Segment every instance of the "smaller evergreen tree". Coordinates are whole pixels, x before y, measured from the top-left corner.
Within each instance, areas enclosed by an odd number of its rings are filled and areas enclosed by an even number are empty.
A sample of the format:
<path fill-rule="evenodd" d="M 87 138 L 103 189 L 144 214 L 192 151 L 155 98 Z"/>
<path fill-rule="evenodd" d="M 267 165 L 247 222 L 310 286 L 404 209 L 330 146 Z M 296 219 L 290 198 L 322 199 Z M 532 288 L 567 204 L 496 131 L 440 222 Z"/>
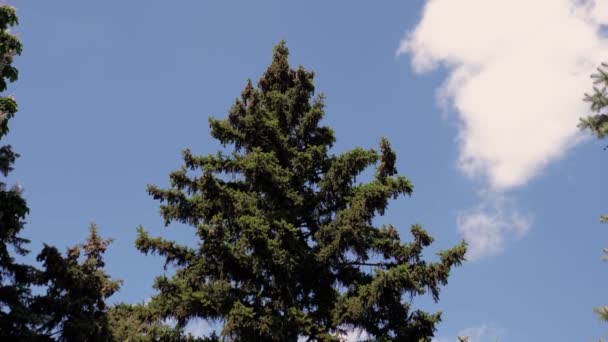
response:
<path fill-rule="evenodd" d="M 40 275 L 39 285 L 46 285 L 46 295 L 35 298 L 33 308 L 46 318 L 44 324 L 38 329 L 59 341 L 113 341 L 107 316 L 108 310 L 105 300 L 119 289 L 121 282 L 110 278 L 105 272 L 104 267 L 103 255 L 112 239 L 103 239 L 98 235 L 96 226 L 92 223 L 89 235 L 85 243 L 69 248 L 65 257 L 54 247 L 46 245 L 36 259 L 43 263 L 43 269 Z"/>

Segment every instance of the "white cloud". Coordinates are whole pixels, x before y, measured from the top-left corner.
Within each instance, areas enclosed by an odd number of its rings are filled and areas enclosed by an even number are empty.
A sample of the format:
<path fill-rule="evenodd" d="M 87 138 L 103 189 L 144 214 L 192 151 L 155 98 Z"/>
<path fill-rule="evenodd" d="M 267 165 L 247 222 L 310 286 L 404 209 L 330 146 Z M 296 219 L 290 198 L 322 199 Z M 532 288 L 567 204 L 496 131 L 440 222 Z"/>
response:
<path fill-rule="evenodd" d="M 511 201 L 505 197 L 498 194 L 486 194 L 482 194 L 482 203 L 476 208 L 464 212 L 459 215 L 457 221 L 458 229 L 468 243 L 467 260 L 474 261 L 486 256 L 490 256 L 498 254 L 504 250 L 508 241 L 523 237 L 529 229 L 531 224 L 531 219 L 519 213 Z"/>
<path fill-rule="evenodd" d="M 490 324 L 485 324 L 480 326 L 468 328 L 460 330 L 456 336 L 452 338 L 442 337 L 437 337 L 432 339 L 432 342 L 447 342 L 458 341 L 458 337 L 468 337 L 468 342 L 491 342 L 504 341 L 507 335 L 507 330 Z"/>
<path fill-rule="evenodd" d="M 600 35 L 601 25 L 608 23 L 608 1 L 554 0 L 427 0 L 421 20 L 415 29 L 407 35 L 401 43 L 398 52 L 411 54 L 414 69 L 419 72 L 431 71 L 441 65 L 447 68 L 449 74 L 438 94 L 457 110 L 461 125 L 458 140 L 460 148 L 459 167 L 468 176 L 486 179 L 491 189 L 500 191 L 523 185 L 536 175 L 550 162 L 559 158 L 578 141 L 576 125 L 579 117 L 588 112 L 588 106 L 582 101 L 583 93 L 591 89 L 589 75 L 602 60 L 608 58 L 608 40 Z"/>
<path fill-rule="evenodd" d="M 500 341 L 504 340 L 506 334 L 506 330 L 496 327 L 492 325 L 483 325 L 479 327 L 469 328 L 462 330 L 458 334 L 458 336 L 465 337 L 469 338 L 468 342 L 493 342 Z"/>
<path fill-rule="evenodd" d="M 453 339 L 449 339 L 445 337 L 435 337 L 430 341 L 433 342 L 452 342 L 455 340 Z"/>
<path fill-rule="evenodd" d="M 346 334 L 341 334 L 341 341 L 344 342 L 355 342 L 363 340 L 369 338 L 368 334 L 363 330 L 359 329 L 349 330 Z"/>
<path fill-rule="evenodd" d="M 349 329 L 344 333 L 339 334 L 340 341 L 343 342 L 356 342 L 370 338 L 369 337 L 369 336 L 365 330 L 357 328 L 353 329 Z M 304 342 L 308 340 L 306 337 L 299 337 L 297 342 Z"/>
<path fill-rule="evenodd" d="M 189 321 L 184 330 L 187 335 L 189 333 L 196 337 L 203 337 L 208 336 L 214 331 L 217 333 L 220 329 L 215 323 L 211 322 L 198 318 Z"/>

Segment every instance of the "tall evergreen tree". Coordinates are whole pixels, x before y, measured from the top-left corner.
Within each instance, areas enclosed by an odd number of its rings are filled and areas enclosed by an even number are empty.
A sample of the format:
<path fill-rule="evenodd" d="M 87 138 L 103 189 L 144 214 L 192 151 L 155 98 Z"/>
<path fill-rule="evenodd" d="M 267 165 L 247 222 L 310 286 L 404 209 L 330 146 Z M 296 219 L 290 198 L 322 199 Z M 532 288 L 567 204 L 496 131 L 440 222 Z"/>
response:
<path fill-rule="evenodd" d="M 598 139 L 602 139 L 608 136 L 608 114 L 604 111 L 608 105 L 608 63 L 603 63 L 597 69 L 597 73 L 591 75 L 594 85 L 592 94 L 586 93 L 584 100 L 590 103 L 590 108 L 596 114 L 582 118 L 581 117 L 578 127 L 583 130 L 590 130 Z M 595 311 L 602 320 L 608 322 L 608 305 L 596 308 Z M 600 217 L 600 222 L 608 223 L 608 214 Z M 608 261 L 608 249 L 604 249 L 605 254 L 604 259 Z"/>
<path fill-rule="evenodd" d="M 31 327 L 35 322 L 34 317 L 29 309 L 31 296 L 30 285 L 34 282 L 36 275 L 35 269 L 27 265 L 18 263 L 14 258 L 15 254 L 25 256 L 29 251 L 24 247 L 29 241 L 19 235 L 24 226 L 24 220 L 29 210 L 23 197 L 20 185 L 16 184 L 9 186 L 6 180 L 0 180 L 0 338 L 12 339 L 36 335 Z M 14 57 L 20 54 L 22 50 L 22 46 L 18 38 L 10 32 L 10 28 L 18 24 L 18 19 L 14 8 L 2 4 L 0 8 L 0 92 L 7 91 L 7 83 L 16 81 L 18 77 L 18 70 L 12 65 Z M 17 111 L 17 103 L 12 96 L 1 95 L 0 100 L 0 140 L 9 132 L 9 123 Z M 0 146 L 0 173 L 6 178 L 13 169 L 13 164 L 18 156 L 9 145 Z"/>
<path fill-rule="evenodd" d="M 222 333 L 225 339 L 236 341 L 295 341 L 302 337 L 309 341 L 338 341 L 338 335 L 346 329 L 361 328 L 378 341 L 430 341 L 442 313 L 428 313 L 414 308 L 410 302 L 413 297 L 429 293 L 437 302 L 441 286 L 446 284 L 450 270 L 464 260 L 466 247 L 464 243 L 439 253 L 438 262 L 423 261 L 422 250 L 434 241 L 420 225 L 411 226 L 412 242 L 401 242 L 398 229 L 391 225 L 375 226 L 373 220 L 376 215 L 383 215 L 390 198 L 411 194 L 413 189 L 409 180 L 397 174 L 395 153 L 386 139 L 380 140 L 380 151 L 357 148 L 339 155 L 329 154 L 335 139 L 332 129 L 319 125 L 324 115 L 323 95 L 314 96 L 313 72 L 289 68 L 287 47 L 282 41 L 274 49 L 272 61 L 255 88 L 249 80 L 224 120 L 210 119 L 211 135 L 223 145 L 233 147 L 231 152 L 197 157 L 188 150 L 183 151 L 184 166 L 170 175 L 170 189 L 148 186 L 148 192 L 161 203 L 160 211 L 166 223 L 179 222 L 192 226 L 198 238 L 197 246 L 187 246 L 160 238 L 152 238 L 140 226 L 136 246 L 144 253 L 157 253 L 177 269 L 173 277 L 159 276 L 154 284 L 158 292 L 151 302 L 164 317 L 173 317 L 182 325 L 194 317 L 225 322 Z M 372 165 L 376 165 L 375 177 L 367 183 L 357 182 L 355 178 Z"/>

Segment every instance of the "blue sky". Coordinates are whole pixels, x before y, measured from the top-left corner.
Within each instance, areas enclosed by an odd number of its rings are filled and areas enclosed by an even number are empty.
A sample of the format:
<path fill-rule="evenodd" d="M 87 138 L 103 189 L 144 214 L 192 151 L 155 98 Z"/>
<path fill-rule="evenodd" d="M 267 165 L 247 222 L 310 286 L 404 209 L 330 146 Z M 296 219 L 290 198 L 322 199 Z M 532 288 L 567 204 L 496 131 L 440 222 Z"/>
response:
<path fill-rule="evenodd" d="M 24 44 L 24 54 L 17 59 L 21 79 L 7 91 L 16 95 L 20 108 L 7 139 L 22 155 L 10 180 L 22 183 L 31 210 L 24 235 L 32 240 L 30 261 L 44 242 L 63 248 L 85 239 L 89 222 L 97 222 L 103 235 L 116 239 L 106 256 L 109 273 L 126 282 L 113 301 L 138 302 L 152 296 L 152 279 L 162 272 L 162 259 L 142 255 L 133 247 L 136 226 L 142 225 L 153 234 L 190 242 L 193 234 L 186 226 L 163 227 L 156 202 L 145 193 L 146 184 L 168 185 L 168 173 L 180 166 L 180 151 L 187 147 L 198 153 L 212 153 L 221 147 L 209 137 L 208 116 L 223 117 L 249 77 L 256 81 L 270 61 L 272 45 L 285 38 L 293 66 L 302 65 L 316 72 L 316 88 L 327 95 L 326 123 L 336 129 L 336 153 L 358 146 L 374 148 L 382 135 L 389 138 L 398 156 L 398 170 L 414 182 L 414 196 L 393 202 L 383 221 L 391 222 L 405 233 L 411 223 L 421 223 L 437 239 L 431 253 L 466 238 L 474 247 L 469 262 L 454 271 L 437 305 L 424 298 L 418 302 L 423 308 L 444 310 L 444 322 L 439 326 L 438 341 L 453 341 L 463 331 L 476 338 L 470 342 L 501 341 L 592 341 L 608 334 L 608 325 L 597 320 L 591 308 L 608 303 L 608 264 L 600 262 L 601 249 L 608 246 L 608 226 L 599 224 L 598 215 L 608 212 L 604 196 L 608 187 L 602 177 L 608 169 L 608 152 L 601 151 L 606 142 L 583 138 L 574 127 L 587 108 L 581 100 L 595 65 L 608 55 L 604 38 L 597 32 L 607 20 L 608 9 L 591 1 L 573 8 L 569 0 L 543 0 L 531 5 L 521 0 L 503 1 L 460 0 L 408 1 L 373 4 L 369 2 L 191 1 L 99 1 L 8 1 L 17 7 L 21 24 L 16 30 Z"/>

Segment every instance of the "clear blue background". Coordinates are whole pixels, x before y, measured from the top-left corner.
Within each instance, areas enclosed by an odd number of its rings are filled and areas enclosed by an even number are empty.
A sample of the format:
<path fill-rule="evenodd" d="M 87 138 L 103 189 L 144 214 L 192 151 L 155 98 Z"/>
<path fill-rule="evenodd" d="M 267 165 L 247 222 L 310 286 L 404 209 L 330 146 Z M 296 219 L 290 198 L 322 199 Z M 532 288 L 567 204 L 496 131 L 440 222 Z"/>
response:
<path fill-rule="evenodd" d="M 326 123 L 334 128 L 338 138 L 334 153 L 358 146 L 374 148 L 382 135 L 388 137 L 398 153 L 398 169 L 415 183 L 414 197 L 394 201 L 385 219 L 401 228 L 406 238 L 410 223 L 422 223 L 436 239 L 433 251 L 457 244 L 456 217 L 459 211 L 477 205 L 476 184 L 457 171 L 457 122 L 453 113 L 445 116 L 435 103 L 435 91 L 445 75 L 441 71 L 428 75 L 412 75 L 408 56 L 394 57 L 401 38 L 418 23 L 423 0 L 374 3 L 367 1 L 332 2 L 328 1 L 105 1 L 10 1 L 17 7 L 22 25 L 15 29 L 24 43 L 24 54 L 17 59 L 21 79 L 7 91 L 16 95 L 20 109 L 7 140 L 22 154 L 11 179 L 23 184 L 31 212 L 24 235 L 32 239 L 30 261 L 45 242 L 62 248 L 84 240 L 90 221 L 99 224 L 102 235 L 116 238 L 106 256 L 109 274 L 126 282 L 112 301 L 140 302 L 153 295 L 152 278 L 163 272 L 161 258 L 143 256 L 134 248 L 135 228 L 141 224 L 154 234 L 189 242 L 194 234 L 184 226 L 164 228 L 156 202 L 145 193 L 146 184 L 168 185 L 168 173 L 181 165 L 180 151 L 187 146 L 200 154 L 214 152 L 221 146 L 209 137 L 208 116 L 223 117 L 249 77 L 256 81 L 270 61 L 272 45 L 286 38 L 293 66 L 302 65 L 315 71 L 317 89 L 327 95 Z M 510 245 L 504 254 L 468 264 L 454 271 L 436 306 L 427 299 L 419 300 L 421 307 L 444 310 L 444 318 L 437 335 L 452 338 L 462 329 L 488 324 L 506 329 L 506 341 L 592 341 L 607 335 L 608 325 L 599 322 L 591 308 L 608 302 L 608 264 L 600 262 L 601 249 L 608 246 L 608 227 L 598 224 L 598 215 L 608 212 L 606 173 L 608 169 L 608 152 L 602 152 L 603 143 L 591 139 L 554 163 L 528 185 L 511 193 L 518 207 L 535 216 L 529 235 Z"/>

